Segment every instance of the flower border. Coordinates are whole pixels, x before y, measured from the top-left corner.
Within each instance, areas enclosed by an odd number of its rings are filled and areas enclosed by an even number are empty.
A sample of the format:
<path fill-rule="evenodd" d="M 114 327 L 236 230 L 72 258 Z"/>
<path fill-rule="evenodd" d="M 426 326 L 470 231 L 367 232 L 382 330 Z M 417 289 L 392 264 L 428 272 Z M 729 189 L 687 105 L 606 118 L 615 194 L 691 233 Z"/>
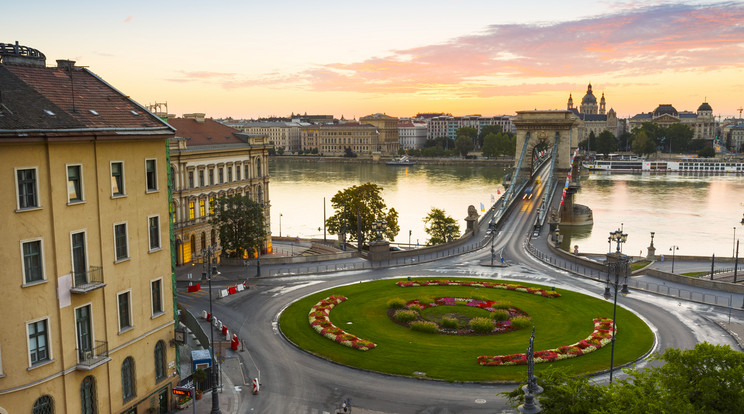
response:
<path fill-rule="evenodd" d="M 534 352 L 534 363 L 554 362 L 580 356 L 592 352 L 605 346 L 611 342 L 612 338 L 611 334 L 613 322 L 611 318 L 603 317 L 593 319 L 594 325 L 594 331 L 585 339 L 571 345 L 563 346 L 553 349 Z M 480 356 L 476 359 L 481 366 L 489 366 L 526 365 L 527 361 L 526 354 L 510 354 L 512 355 L 494 356 Z M 617 329 L 615 326 L 615 334 Z"/>
<path fill-rule="evenodd" d="M 309 322 L 315 331 L 327 338 L 335 342 L 348 347 L 362 351 L 366 351 L 374 348 L 378 345 L 370 341 L 361 339 L 354 335 L 346 332 L 340 328 L 336 327 L 329 319 L 330 310 L 338 304 L 347 300 L 346 296 L 332 295 L 315 304 L 308 315 Z"/>
<path fill-rule="evenodd" d="M 396 284 L 401 287 L 443 286 L 458 286 L 479 287 L 501 289 L 509 290 L 527 293 L 534 294 L 549 298 L 556 298 L 562 296 L 556 291 L 547 291 L 543 289 L 539 289 L 520 285 L 490 282 L 470 281 L 431 280 L 419 281 L 400 281 Z"/>

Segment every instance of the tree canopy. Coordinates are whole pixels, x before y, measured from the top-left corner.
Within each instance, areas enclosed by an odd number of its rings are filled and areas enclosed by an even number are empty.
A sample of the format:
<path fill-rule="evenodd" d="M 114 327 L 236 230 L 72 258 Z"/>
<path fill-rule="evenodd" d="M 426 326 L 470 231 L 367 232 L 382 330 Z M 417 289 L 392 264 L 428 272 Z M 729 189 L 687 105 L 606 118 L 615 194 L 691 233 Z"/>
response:
<path fill-rule="evenodd" d="M 444 243 L 452 239 L 458 238 L 460 235 L 459 227 L 456 220 L 446 214 L 444 210 L 432 207 L 430 211 L 423 220 L 425 224 L 425 231 L 430 237 L 426 244 L 431 245 L 435 245 Z"/>
<path fill-rule="evenodd" d="M 387 221 L 387 227 L 383 234 L 387 239 L 391 240 L 399 233 L 398 214 L 394 208 L 387 209 L 386 205 L 381 196 L 382 187 L 369 182 L 358 186 L 352 186 L 338 192 L 331 199 L 331 203 L 336 213 L 326 220 L 327 229 L 332 234 L 341 234 L 345 232 L 349 240 L 359 241 L 357 231 L 361 225 L 362 242 L 376 239 L 376 233 L 371 226 L 375 221 L 382 220 Z"/>
<path fill-rule="evenodd" d="M 474 143 L 472 138 L 468 136 L 464 135 L 459 135 L 455 141 L 455 146 L 460 155 L 465 156 L 474 149 Z"/>
<path fill-rule="evenodd" d="M 244 252 L 253 253 L 261 249 L 267 234 L 263 206 L 246 195 L 233 195 L 215 199 L 214 214 L 210 219 L 210 223 L 218 232 L 223 253 L 230 257 L 243 257 Z"/>
<path fill-rule="evenodd" d="M 739 413 L 744 405 L 744 353 L 734 351 L 728 346 L 711 344 L 703 342 L 688 350 L 668 349 L 662 354 L 655 356 L 654 360 L 664 362 L 659 366 L 650 366 L 642 370 L 633 368 L 625 370 L 627 377 L 603 387 L 584 377 L 572 378 L 557 370 L 549 369 L 541 372 L 537 383 L 545 389 L 538 397 L 544 413 L 629 413 L 652 412 L 685 413 Z M 505 394 L 512 402 L 518 404 L 523 401 L 523 392 L 518 388 Z"/>

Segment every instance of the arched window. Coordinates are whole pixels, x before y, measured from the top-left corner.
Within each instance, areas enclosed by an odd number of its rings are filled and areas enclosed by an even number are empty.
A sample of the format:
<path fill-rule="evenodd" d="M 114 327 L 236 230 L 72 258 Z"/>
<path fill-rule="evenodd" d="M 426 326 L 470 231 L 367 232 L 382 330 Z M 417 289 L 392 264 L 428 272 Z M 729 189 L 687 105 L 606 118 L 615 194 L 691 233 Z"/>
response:
<path fill-rule="evenodd" d="M 201 235 L 201 250 L 205 250 L 206 248 L 206 236 L 205 232 L 202 232 Z"/>
<path fill-rule="evenodd" d="M 54 414 L 54 402 L 51 396 L 47 395 L 43 395 L 36 400 L 33 406 L 32 411 L 33 414 Z"/>
<path fill-rule="evenodd" d="M 136 391 L 134 379 L 134 362 L 131 356 L 125 359 L 122 364 L 121 372 L 122 380 L 122 393 L 124 403 L 132 399 L 136 396 Z"/>
<path fill-rule="evenodd" d="M 93 376 L 86 376 L 83 380 L 81 384 L 81 410 L 82 414 L 97 414 L 96 389 L 95 380 Z"/>
<path fill-rule="evenodd" d="M 193 233 L 190 237 L 191 253 L 192 256 L 195 256 L 196 248 L 196 243 L 195 236 Z"/>
<path fill-rule="evenodd" d="M 256 166 L 257 176 L 259 178 L 262 176 L 261 171 L 261 159 L 260 157 L 256 157 L 255 162 L 256 162 Z"/>
<path fill-rule="evenodd" d="M 156 382 L 161 380 L 165 378 L 165 347 L 164 342 L 161 340 L 156 343 L 154 351 L 155 373 L 156 378 Z"/>
<path fill-rule="evenodd" d="M 211 239 L 211 246 L 214 246 L 216 243 L 216 233 L 214 229 L 212 229 L 210 233 Z"/>

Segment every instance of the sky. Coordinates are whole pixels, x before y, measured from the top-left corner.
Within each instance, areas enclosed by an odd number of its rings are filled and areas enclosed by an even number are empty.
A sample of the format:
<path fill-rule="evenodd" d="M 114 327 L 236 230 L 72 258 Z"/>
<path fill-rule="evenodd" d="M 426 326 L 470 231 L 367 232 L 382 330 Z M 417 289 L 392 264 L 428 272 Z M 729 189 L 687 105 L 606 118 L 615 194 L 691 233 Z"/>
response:
<path fill-rule="evenodd" d="M 604 92 L 607 103 L 621 118 L 652 111 L 660 104 L 671 104 L 679 111 L 694 111 L 706 100 L 717 117 L 739 116 L 738 108 L 744 106 L 744 2 L 698 2 L 580 0 L 556 1 L 441 0 L 375 1 L 198 1 L 165 2 L 27 1 L 4 4 L 0 43 L 18 43 L 44 52 L 49 66 L 57 59 L 73 59 L 143 105 L 166 101 L 171 114 L 201 112 L 212 118 L 251 118 L 288 115 L 292 113 L 328 114 L 349 119 L 377 113 L 406 118 L 420 112 L 443 112 L 458 115 L 513 115 L 519 110 L 564 109 L 570 93 L 578 106 L 590 82 L 598 99 Z"/>

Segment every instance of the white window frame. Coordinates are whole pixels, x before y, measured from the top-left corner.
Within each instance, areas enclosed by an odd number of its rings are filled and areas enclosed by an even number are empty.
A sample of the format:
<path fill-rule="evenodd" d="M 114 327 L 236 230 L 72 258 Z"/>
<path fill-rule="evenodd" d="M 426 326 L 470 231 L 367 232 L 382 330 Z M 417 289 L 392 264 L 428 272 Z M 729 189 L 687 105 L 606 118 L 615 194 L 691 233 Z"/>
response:
<path fill-rule="evenodd" d="M 22 287 L 31 286 L 47 282 L 44 257 L 45 257 L 43 238 L 38 236 L 37 238 L 25 239 L 20 241 L 19 245 L 20 249 L 20 253 L 22 273 Z M 25 243 L 35 242 L 40 241 L 40 252 L 41 268 L 42 278 L 39 280 L 27 282 L 25 262 L 23 247 Z"/>
<path fill-rule="evenodd" d="M 83 175 L 83 165 L 78 163 L 76 164 L 65 164 L 66 181 L 68 205 L 80 204 L 86 202 L 85 197 Z M 79 179 L 80 189 L 79 200 L 71 200 L 70 196 L 69 187 L 69 167 L 79 167 Z"/>
<path fill-rule="evenodd" d="M 113 173 L 113 164 L 121 164 L 121 186 L 120 193 L 118 194 L 114 192 L 114 187 L 113 182 L 114 181 L 110 182 L 111 190 L 111 197 L 114 198 L 126 197 L 127 193 L 126 192 L 126 184 L 125 161 L 115 160 L 110 162 L 110 176 L 113 181 L 114 176 Z"/>
<path fill-rule="evenodd" d="M 41 199 L 41 195 L 39 191 L 39 170 L 37 166 L 29 166 L 27 167 L 20 167 L 14 168 L 15 195 L 16 212 L 21 212 L 37 210 L 42 208 Z M 18 170 L 35 170 L 35 185 L 36 205 L 29 207 L 21 207 L 19 197 L 20 193 L 20 189 L 18 179 Z"/>
<path fill-rule="evenodd" d="M 25 322 L 26 330 L 27 351 L 27 355 L 28 369 L 32 369 L 41 366 L 46 365 L 54 360 L 52 351 L 51 336 L 51 329 L 50 320 L 49 316 L 45 316 L 40 318 L 29 320 Z M 31 353 L 30 334 L 29 325 L 36 323 L 41 321 L 46 321 L 46 333 L 47 359 L 34 363 L 31 362 Z"/>
<path fill-rule="evenodd" d="M 118 335 L 131 330 L 134 328 L 134 324 L 132 310 L 132 299 L 131 288 L 117 293 L 117 321 Z M 125 294 L 128 295 L 129 299 L 128 303 L 129 325 L 125 327 L 121 326 L 120 297 Z"/>
<path fill-rule="evenodd" d="M 146 193 L 153 193 L 159 191 L 159 181 L 158 166 L 158 162 L 157 158 L 145 158 L 145 175 Z M 154 173 L 155 177 L 154 178 L 155 182 L 154 183 L 154 188 L 149 188 L 148 186 L 147 169 L 147 165 L 148 161 L 154 161 L 154 169 L 155 167 Z"/>
<path fill-rule="evenodd" d="M 113 245 L 114 249 L 114 263 L 122 262 L 130 259 L 130 250 L 128 232 L 128 222 L 124 221 L 125 222 L 120 222 L 114 223 L 112 227 L 113 229 L 113 235 L 114 241 Z M 124 225 L 125 233 L 126 249 L 126 253 L 125 257 L 119 258 L 117 254 L 117 242 L 116 227 L 120 225 Z"/>
<path fill-rule="evenodd" d="M 165 314 L 164 294 L 163 289 L 164 289 L 163 278 L 158 278 L 150 280 L 150 287 L 151 317 L 152 319 L 156 318 Z M 158 312 L 154 312 L 153 292 L 152 286 L 156 282 L 160 282 L 160 304 L 162 309 Z"/>
<path fill-rule="evenodd" d="M 162 250 L 162 239 L 161 235 L 162 229 L 160 215 L 152 215 L 147 217 L 147 223 L 148 245 L 148 252 L 153 252 Z M 157 240 L 157 247 L 152 247 L 152 241 L 150 230 L 150 219 L 157 218 L 158 223 Z"/>

